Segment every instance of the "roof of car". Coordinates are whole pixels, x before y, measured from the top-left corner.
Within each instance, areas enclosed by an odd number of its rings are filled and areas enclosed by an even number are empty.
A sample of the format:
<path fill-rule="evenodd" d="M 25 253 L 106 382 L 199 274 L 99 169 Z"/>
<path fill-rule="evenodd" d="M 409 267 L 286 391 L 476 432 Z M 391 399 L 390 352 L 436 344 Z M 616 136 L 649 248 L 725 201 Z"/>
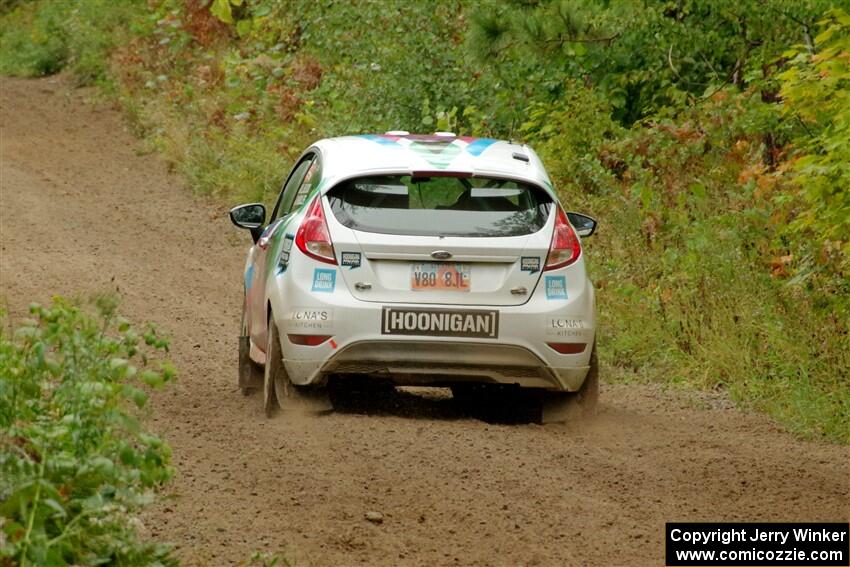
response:
<path fill-rule="evenodd" d="M 402 132 L 390 132 L 385 134 L 355 135 L 324 139 L 313 145 L 321 151 L 323 158 L 323 177 L 336 181 L 356 176 L 384 173 L 445 172 L 457 172 L 483 176 L 506 177 L 528 181 L 551 191 L 551 184 L 543 166 L 535 152 L 526 145 L 510 141 L 460 136 L 448 133 L 425 135 Z"/>

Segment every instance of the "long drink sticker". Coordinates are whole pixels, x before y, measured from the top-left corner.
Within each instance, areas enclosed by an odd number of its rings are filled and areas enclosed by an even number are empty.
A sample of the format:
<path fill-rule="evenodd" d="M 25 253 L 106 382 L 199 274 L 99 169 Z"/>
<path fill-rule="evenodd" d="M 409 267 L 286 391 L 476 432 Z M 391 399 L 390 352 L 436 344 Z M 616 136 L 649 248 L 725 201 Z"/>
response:
<path fill-rule="evenodd" d="M 314 269 L 313 281 L 311 291 L 316 292 L 333 292 L 335 288 L 336 271 L 328 269 Z"/>
<path fill-rule="evenodd" d="M 564 300 L 568 299 L 565 276 L 545 276 L 545 286 L 546 298 L 549 300 Z"/>

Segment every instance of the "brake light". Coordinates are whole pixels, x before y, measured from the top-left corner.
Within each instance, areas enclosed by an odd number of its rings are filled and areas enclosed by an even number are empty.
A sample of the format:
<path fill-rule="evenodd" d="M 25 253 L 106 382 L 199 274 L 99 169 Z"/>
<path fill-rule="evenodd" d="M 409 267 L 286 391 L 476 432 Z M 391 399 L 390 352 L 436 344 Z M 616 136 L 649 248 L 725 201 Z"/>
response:
<path fill-rule="evenodd" d="M 578 354 L 584 352 L 586 348 L 586 343 L 547 343 L 548 346 L 557 352 L 561 354 Z"/>
<path fill-rule="evenodd" d="M 322 195 L 318 195 L 309 206 L 306 214 L 296 234 L 295 242 L 300 251 L 306 255 L 319 261 L 331 264 L 337 263 L 332 242 L 329 233 L 321 202 Z"/>
<path fill-rule="evenodd" d="M 579 239 L 570 225 L 565 213 L 562 208 L 558 205 L 553 235 L 544 270 L 551 270 L 561 268 L 569 265 L 575 262 L 578 258 L 581 252 L 581 247 Z"/>
<path fill-rule="evenodd" d="M 472 172 L 455 171 L 437 170 L 424 170 L 420 171 L 412 171 L 412 178 L 427 177 L 441 177 L 464 178 L 469 178 L 473 177 Z"/>
<path fill-rule="evenodd" d="M 287 334 L 287 336 L 290 342 L 297 345 L 308 346 L 318 346 L 331 339 L 331 336 L 313 335 Z"/>

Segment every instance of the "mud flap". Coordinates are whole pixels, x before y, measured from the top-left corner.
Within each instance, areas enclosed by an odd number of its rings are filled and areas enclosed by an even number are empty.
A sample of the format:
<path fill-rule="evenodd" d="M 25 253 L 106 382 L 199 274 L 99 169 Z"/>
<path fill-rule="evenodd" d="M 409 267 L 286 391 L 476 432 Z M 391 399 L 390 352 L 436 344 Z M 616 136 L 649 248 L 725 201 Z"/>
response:
<path fill-rule="evenodd" d="M 596 348 L 594 344 L 588 373 L 580 389 L 575 393 L 555 392 L 547 392 L 542 401 L 541 414 L 541 423 L 561 423 L 578 419 L 591 417 L 596 414 L 597 410 L 599 394 L 599 372 Z"/>
<path fill-rule="evenodd" d="M 239 352 L 238 385 L 243 392 L 247 392 L 254 389 L 258 389 L 263 387 L 263 373 L 259 367 L 252 361 L 249 354 L 250 350 L 250 338 L 247 336 L 240 336 L 238 340 Z"/>

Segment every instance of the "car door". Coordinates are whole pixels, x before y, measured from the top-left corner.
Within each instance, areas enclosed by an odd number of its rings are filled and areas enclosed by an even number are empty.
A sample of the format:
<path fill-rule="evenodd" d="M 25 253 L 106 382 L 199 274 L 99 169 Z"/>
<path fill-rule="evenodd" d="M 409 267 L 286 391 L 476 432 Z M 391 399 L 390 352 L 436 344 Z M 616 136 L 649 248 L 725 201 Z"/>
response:
<path fill-rule="evenodd" d="M 316 152 L 307 152 L 298 162 L 290 173 L 280 193 L 271 215 L 269 223 L 252 249 L 252 258 L 251 269 L 254 281 L 248 294 L 250 309 L 249 333 L 254 344 L 262 350 L 266 348 L 267 336 L 266 290 L 271 278 L 275 276 L 274 270 L 280 250 L 281 238 L 294 212 L 303 202 L 306 185 L 311 185 L 317 176 L 319 161 Z"/>

